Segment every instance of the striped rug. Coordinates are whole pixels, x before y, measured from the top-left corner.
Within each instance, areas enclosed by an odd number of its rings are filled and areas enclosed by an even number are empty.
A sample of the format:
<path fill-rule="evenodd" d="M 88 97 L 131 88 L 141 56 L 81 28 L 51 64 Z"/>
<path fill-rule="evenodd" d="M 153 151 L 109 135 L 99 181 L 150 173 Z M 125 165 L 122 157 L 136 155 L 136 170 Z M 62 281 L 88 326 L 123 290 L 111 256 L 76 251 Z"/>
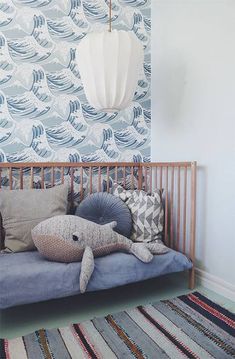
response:
<path fill-rule="evenodd" d="M 156 359 L 167 358 L 179 359 L 184 358 L 216 358 L 220 359 L 235 358 L 235 345 L 234 341 L 235 321 L 235 316 L 225 309 L 214 303 L 198 292 L 196 292 L 170 300 L 164 300 L 153 305 L 141 306 L 115 314 L 59 329 L 46 330 L 42 329 L 23 337 L 11 340 L 0 339 L 0 359 L 67 359 L 100 358 L 105 359 L 120 358 L 124 359 L 133 358 L 141 359 L 146 358 Z"/>

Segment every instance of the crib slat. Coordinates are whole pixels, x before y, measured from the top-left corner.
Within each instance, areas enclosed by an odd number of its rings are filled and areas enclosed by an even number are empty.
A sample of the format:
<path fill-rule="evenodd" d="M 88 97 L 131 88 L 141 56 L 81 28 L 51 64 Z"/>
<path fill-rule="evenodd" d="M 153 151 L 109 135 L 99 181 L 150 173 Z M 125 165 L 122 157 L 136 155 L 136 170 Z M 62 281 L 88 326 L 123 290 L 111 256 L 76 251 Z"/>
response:
<path fill-rule="evenodd" d="M 131 166 L 131 190 L 134 190 L 134 166 Z"/>
<path fill-rule="evenodd" d="M 119 167 L 115 166 L 115 183 L 118 183 L 118 168 Z"/>
<path fill-rule="evenodd" d="M 173 217 L 174 211 L 174 167 L 172 167 L 171 170 L 171 187 L 170 204 L 170 247 L 173 248 L 174 248 L 174 215 Z"/>
<path fill-rule="evenodd" d="M 159 189 L 162 190 L 162 182 L 163 176 L 162 169 L 162 165 L 160 168 L 160 182 Z"/>
<path fill-rule="evenodd" d="M 151 166 L 150 169 L 150 176 L 149 185 L 150 187 L 149 190 L 151 194 L 153 192 L 152 177 L 153 173 L 152 168 Z"/>
<path fill-rule="evenodd" d="M 55 184 L 55 170 L 53 166 L 51 169 L 51 182 L 52 188 Z"/>
<path fill-rule="evenodd" d="M 125 189 L 126 186 L 126 167 L 123 167 L 123 185 Z"/>
<path fill-rule="evenodd" d="M 80 186 L 81 200 L 83 200 L 83 194 L 84 196 L 83 191 L 83 167 L 80 167 Z"/>
<path fill-rule="evenodd" d="M 9 183 L 10 191 L 12 188 L 13 183 L 12 172 L 12 168 L 9 168 Z"/>
<path fill-rule="evenodd" d="M 140 166 L 138 168 L 138 190 L 141 190 L 142 188 L 143 182 L 142 184 L 143 180 L 143 168 L 144 167 Z"/>
<path fill-rule="evenodd" d="M 107 193 L 109 193 L 109 186 L 110 188 L 109 183 L 109 179 L 110 181 L 109 177 L 110 169 L 108 165 L 107 168 Z"/>
<path fill-rule="evenodd" d="M 193 264 L 194 266 L 195 259 L 195 241 L 196 221 L 196 166 L 197 166 L 196 162 L 192 162 L 191 167 L 191 187 L 190 185 L 191 192 L 190 205 L 191 205 L 190 226 L 190 258 Z M 193 267 L 190 272 L 189 283 L 189 285 L 190 289 L 194 288 L 195 284 L 195 268 L 193 265 Z"/>
<path fill-rule="evenodd" d="M 191 258 L 193 262 L 195 258 L 195 230 L 196 210 L 196 162 L 193 162 L 191 168 L 191 197 L 190 201 L 191 207 L 190 226 L 190 258 Z"/>
<path fill-rule="evenodd" d="M 157 190 L 158 188 L 158 167 L 154 167 L 154 173 L 153 171 L 154 175 L 153 173 L 154 177 L 154 190 Z"/>
<path fill-rule="evenodd" d="M 61 183 L 64 184 L 64 167 L 61 167 Z"/>
<path fill-rule="evenodd" d="M 185 167 L 184 170 L 184 192 L 183 199 L 184 197 L 183 214 L 183 252 L 185 255 L 186 251 L 186 233 L 187 213 L 187 167 Z"/>
<path fill-rule="evenodd" d="M 71 176 L 70 181 L 71 197 L 71 209 L 75 208 L 74 207 L 74 168 L 71 168 L 70 171 L 70 178 Z"/>
<path fill-rule="evenodd" d="M 10 191 L 12 189 L 13 183 L 12 172 L 12 168 L 9 168 L 9 185 Z"/>
<path fill-rule="evenodd" d="M 44 189 L 44 167 L 41 167 L 41 188 Z"/>
<path fill-rule="evenodd" d="M 32 190 L 34 187 L 34 167 L 31 166 L 30 169 L 30 186 Z"/>
<path fill-rule="evenodd" d="M 89 169 L 89 177 L 90 191 L 90 195 L 92 192 L 92 181 L 93 169 L 91 166 Z"/>
<path fill-rule="evenodd" d="M 9 187 L 11 191 L 12 189 L 13 183 L 12 172 L 12 168 L 9 168 Z"/>
<path fill-rule="evenodd" d="M 180 184 L 181 178 L 181 168 L 179 165 L 178 169 L 177 190 L 177 200 L 178 198 L 177 207 L 177 226 L 176 243 L 176 250 L 179 250 L 180 238 L 180 226 L 181 204 L 180 200 L 181 196 L 179 195 L 181 195 L 180 190 L 181 192 L 181 182 Z"/>
<path fill-rule="evenodd" d="M 147 165 L 144 169 L 144 179 L 145 187 L 144 189 L 147 193 L 148 191 L 148 170 Z"/>
<path fill-rule="evenodd" d="M 168 230 L 168 166 L 166 166 L 165 175 L 165 239 L 166 245 L 169 245 Z"/>
<path fill-rule="evenodd" d="M 23 189 L 23 169 L 21 166 L 20 171 L 20 189 Z"/>
<path fill-rule="evenodd" d="M 98 192 L 101 192 L 101 168 L 99 165 L 98 170 Z"/>

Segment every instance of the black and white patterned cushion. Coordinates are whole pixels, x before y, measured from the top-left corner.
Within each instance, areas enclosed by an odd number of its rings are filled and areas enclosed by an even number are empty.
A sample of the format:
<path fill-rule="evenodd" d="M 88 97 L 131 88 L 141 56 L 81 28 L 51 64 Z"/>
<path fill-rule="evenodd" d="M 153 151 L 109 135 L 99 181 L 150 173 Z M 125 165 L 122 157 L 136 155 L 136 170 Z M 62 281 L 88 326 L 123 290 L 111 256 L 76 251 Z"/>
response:
<path fill-rule="evenodd" d="M 121 199 L 125 202 L 129 199 L 134 191 L 134 190 L 125 189 L 122 185 L 118 184 L 115 183 L 112 188 L 111 191 L 111 193 L 115 196 L 119 197 Z"/>
<path fill-rule="evenodd" d="M 126 190 L 134 190 L 138 188 L 138 180 L 135 176 L 127 175 L 125 178 L 125 182 L 123 179 L 117 183 L 110 177 L 109 178 L 109 185 L 110 193 L 114 193 L 113 192 L 118 184 L 119 185 L 121 186 Z M 107 180 L 103 180 L 102 187 L 103 185 L 103 190 L 104 192 L 107 191 Z"/>
<path fill-rule="evenodd" d="M 150 194 L 142 190 L 132 190 L 134 191 L 125 190 L 121 185 L 115 185 L 113 189 L 113 194 L 121 198 L 127 205 L 131 212 L 133 225 L 131 239 L 136 242 L 148 242 L 155 241 L 161 238 L 163 230 L 164 222 L 164 214 L 161 191 L 157 190 Z"/>

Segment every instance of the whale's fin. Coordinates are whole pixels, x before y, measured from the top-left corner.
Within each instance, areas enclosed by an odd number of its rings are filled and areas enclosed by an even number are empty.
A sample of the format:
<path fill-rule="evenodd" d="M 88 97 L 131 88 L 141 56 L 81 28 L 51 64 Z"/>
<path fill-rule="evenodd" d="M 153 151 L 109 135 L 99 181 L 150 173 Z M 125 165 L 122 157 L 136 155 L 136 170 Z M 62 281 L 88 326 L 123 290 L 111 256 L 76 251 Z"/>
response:
<path fill-rule="evenodd" d="M 81 264 L 80 281 L 80 292 L 83 293 L 86 291 L 86 288 L 90 279 L 91 276 L 94 270 L 94 258 L 92 250 L 89 246 L 86 246 L 85 250 L 84 251 L 82 260 Z"/>
<path fill-rule="evenodd" d="M 116 227 L 117 226 L 117 222 L 116 221 L 112 221 L 112 222 L 102 225 L 103 227 L 107 227 L 112 229 Z"/>

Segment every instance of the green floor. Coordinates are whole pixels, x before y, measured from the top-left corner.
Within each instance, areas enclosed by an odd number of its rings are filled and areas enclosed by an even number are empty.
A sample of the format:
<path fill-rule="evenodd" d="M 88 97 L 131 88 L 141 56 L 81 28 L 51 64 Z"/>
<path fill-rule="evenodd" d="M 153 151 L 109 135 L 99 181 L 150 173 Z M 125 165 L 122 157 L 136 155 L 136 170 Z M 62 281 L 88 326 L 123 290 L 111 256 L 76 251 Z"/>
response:
<path fill-rule="evenodd" d="M 66 326 L 72 323 L 80 322 L 97 316 L 101 316 L 135 306 L 141 304 L 145 304 L 158 301 L 162 299 L 171 298 L 184 294 L 189 293 L 186 273 L 177 273 L 144 282 L 106 291 L 93 293 L 88 293 L 74 297 L 67 298 L 17 307 L 8 309 L 0 312 L 0 338 L 11 338 L 24 335 L 40 328 L 49 328 Z M 235 311 L 235 304 L 221 296 L 202 287 L 198 284 L 195 289 L 206 295 L 212 300 L 232 311 Z"/>

